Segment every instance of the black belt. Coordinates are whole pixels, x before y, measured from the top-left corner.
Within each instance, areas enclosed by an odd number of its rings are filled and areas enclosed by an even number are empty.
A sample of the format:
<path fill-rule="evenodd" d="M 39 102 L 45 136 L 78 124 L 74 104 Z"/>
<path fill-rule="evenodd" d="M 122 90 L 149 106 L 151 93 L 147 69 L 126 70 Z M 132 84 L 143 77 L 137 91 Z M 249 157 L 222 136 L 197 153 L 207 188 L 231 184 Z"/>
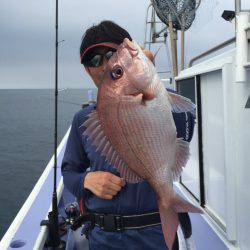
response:
<path fill-rule="evenodd" d="M 117 232 L 121 231 L 125 229 L 129 229 L 144 228 L 150 226 L 159 225 L 161 224 L 159 212 L 150 213 L 138 215 L 130 215 L 126 216 L 107 214 L 94 214 L 96 213 L 82 215 L 77 219 L 71 227 L 74 231 L 83 224 L 87 222 L 91 222 L 91 228 L 98 225 L 102 229 L 106 231 Z M 179 250 L 179 246 L 177 232 L 176 234 L 172 250 Z M 89 230 L 88 228 L 86 235 L 87 239 Z M 183 215 L 187 215 L 189 221 L 188 214 L 183 212 Z M 187 220 L 185 218 L 184 221 L 179 220 L 181 223 Z M 181 214 L 178 214 L 180 218 Z"/>
<path fill-rule="evenodd" d="M 150 226 L 159 225 L 161 224 L 159 212 L 152 212 L 154 213 L 149 213 L 137 215 L 125 215 L 125 216 L 109 214 L 99 214 L 93 213 L 81 215 L 78 219 L 77 218 L 71 228 L 75 230 L 83 224 L 87 222 L 90 222 L 92 226 L 98 226 L 102 229 L 106 231 L 120 231 L 128 229 L 142 228 Z"/>
<path fill-rule="evenodd" d="M 136 215 L 126 215 L 122 216 L 120 215 L 106 214 L 102 214 L 90 213 L 82 215 L 76 219 L 71 227 L 74 231 L 75 230 L 87 222 L 90 222 L 92 227 L 97 226 L 106 231 L 121 231 L 127 229 L 143 228 L 150 226 L 159 225 L 161 224 L 159 212 L 154 212 L 150 213 Z M 178 213 L 180 224 L 185 238 L 189 238 L 191 236 L 192 232 L 191 222 L 188 213 Z"/>
<path fill-rule="evenodd" d="M 106 231 L 120 231 L 128 229 L 142 228 L 150 226 L 159 225 L 161 224 L 159 212 L 154 212 L 152 213 L 143 214 L 137 215 L 126 215 L 126 216 L 107 214 L 108 215 L 102 214 L 94 214 L 94 221 L 95 225 Z"/>

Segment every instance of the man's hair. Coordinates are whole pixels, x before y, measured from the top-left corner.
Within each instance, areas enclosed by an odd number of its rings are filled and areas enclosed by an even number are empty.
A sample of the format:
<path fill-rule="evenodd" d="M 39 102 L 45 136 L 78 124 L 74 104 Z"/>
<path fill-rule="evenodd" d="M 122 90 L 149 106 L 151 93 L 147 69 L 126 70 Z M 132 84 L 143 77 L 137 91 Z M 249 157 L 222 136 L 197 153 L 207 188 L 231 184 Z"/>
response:
<path fill-rule="evenodd" d="M 127 38 L 132 41 L 132 39 L 129 33 L 124 29 L 115 23 L 111 21 L 106 20 L 101 22 L 97 25 L 95 25 L 86 30 L 82 38 L 82 40 L 80 48 L 80 56 L 83 54 L 86 49 L 95 44 L 101 43 L 104 42 L 109 42 L 117 44 L 121 44 L 123 42 L 124 38 Z M 87 59 L 89 53 L 85 53 L 88 55 L 84 56 L 84 60 L 82 59 L 81 64 L 85 60 Z"/>

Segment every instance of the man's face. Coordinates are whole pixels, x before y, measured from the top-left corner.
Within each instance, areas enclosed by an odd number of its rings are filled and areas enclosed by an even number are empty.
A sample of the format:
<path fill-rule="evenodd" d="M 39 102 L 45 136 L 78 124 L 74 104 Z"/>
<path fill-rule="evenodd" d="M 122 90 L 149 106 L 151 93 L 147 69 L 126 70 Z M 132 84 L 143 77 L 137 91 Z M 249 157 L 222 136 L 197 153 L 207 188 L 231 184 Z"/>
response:
<path fill-rule="evenodd" d="M 105 71 L 107 64 L 108 60 L 105 55 L 106 53 L 110 51 L 114 51 L 114 49 L 108 47 L 104 47 L 105 46 L 101 47 L 97 47 L 90 53 L 92 53 L 92 57 L 95 55 L 103 55 L 103 57 L 101 65 L 98 67 L 88 67 L 84 66 L 85 68 L 85 69 L 92 79 L 97 87 L 98 88 L 101 84 L 103 77 L 103 75 Z"/>

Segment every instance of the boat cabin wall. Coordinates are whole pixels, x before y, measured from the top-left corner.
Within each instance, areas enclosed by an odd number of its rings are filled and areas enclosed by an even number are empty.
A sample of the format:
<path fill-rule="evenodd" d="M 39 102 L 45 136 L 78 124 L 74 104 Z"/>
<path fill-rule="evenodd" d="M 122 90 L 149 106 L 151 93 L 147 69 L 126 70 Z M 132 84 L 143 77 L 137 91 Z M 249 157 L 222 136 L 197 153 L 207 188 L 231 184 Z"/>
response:
<path fill-rule="evenodd" d="M 177 88 L 180 93 L 188 97 L 197 104 L 196 119 L 196 125 L 191 143 L 191 156 L 188 163 L 183 172 L 181 182 L 199 202 L 206 210 L 207 216 L 220 231 L 221 237 L 241 249 L 249 249 L 250 241 L 249 235 L 250 231 L 250 201 L 249 188 L 250 164 L 250 107 L 246 106 L 250 93 L 250 68 L 245 69 L 247 77 L 245 82 L 236 82 L 235 48 L 230 51 L 203 62 L 181 72 L 177 78 Z"/>

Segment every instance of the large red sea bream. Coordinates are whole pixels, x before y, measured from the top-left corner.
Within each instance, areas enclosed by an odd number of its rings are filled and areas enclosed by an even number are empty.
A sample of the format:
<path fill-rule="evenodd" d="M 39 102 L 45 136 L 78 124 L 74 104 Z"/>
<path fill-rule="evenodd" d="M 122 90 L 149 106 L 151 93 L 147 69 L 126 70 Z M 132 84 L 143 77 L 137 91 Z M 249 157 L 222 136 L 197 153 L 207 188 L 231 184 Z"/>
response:
<path fill-rule="evenodd" d="M 156 192 L 163 232 L 168 249 L 172 249 L 179 222 L 177 212 L 187 212 L 202 213 L 201 210 L 179 196 L 173 189 L 173 181 L 178 178 L 189 157 L 189 143 L 177 137 L 176 129 L 171 110 L 178 112 L 189 111 L 194 112 L 195 106 L 190 100 L 179 95 L 167 92 L 160 80 L 153 64 L 144 54 L 136 42 L 125 39 L 123 43 L 118 47 L 117 51 L 110 59 L 103 77 L 103 81 L 98 91 L 97 105 L 97 109 L 91 113 L 88 119 L 84 124 L 87 128 L 85 133 L 93 143 L 99 153 L 107 158 L 110 164 L 117 168 L 121 175 L 127 182 L 134 183 L 144 180 L 146 180 Z"/>

